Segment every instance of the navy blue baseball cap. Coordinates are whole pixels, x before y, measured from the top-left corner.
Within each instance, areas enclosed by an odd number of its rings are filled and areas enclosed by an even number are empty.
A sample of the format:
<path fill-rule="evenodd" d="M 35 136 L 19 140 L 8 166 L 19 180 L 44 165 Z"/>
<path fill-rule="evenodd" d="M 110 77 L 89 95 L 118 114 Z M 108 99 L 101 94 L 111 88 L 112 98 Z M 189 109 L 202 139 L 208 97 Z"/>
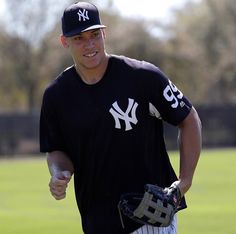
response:
<path fill-rule="evenodd" d="M 62 32 L 64 36 L 69 37 L 77 35 L 82 32 L 88 31 L 89 30 L 101 28 L 105 28 L 106 26 L 102 24 L 100 19 L 99 12 L 96 6 L 90 3 L 86 2 L 76 2 L 65 9 L 62 18 Z"/>

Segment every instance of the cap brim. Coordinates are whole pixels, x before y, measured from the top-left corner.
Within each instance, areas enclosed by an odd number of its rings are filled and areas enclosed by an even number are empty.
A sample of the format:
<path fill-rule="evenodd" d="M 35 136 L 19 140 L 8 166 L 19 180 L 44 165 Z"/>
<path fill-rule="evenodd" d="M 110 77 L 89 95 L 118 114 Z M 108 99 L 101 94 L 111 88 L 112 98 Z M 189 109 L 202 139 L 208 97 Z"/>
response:
<path fill-rule="evenodd" d="M 82 29 L 84 28 L 77 29 L 71 32 L 65 33 L 64 35 L 65 37 L 69 37 L 77 35 L 81 33 L 81 32 L 85 32 L 90 30 L 102 28 L 106 28 L 106 26 L 104 25 L 94 25 L 89 27 Z"/>

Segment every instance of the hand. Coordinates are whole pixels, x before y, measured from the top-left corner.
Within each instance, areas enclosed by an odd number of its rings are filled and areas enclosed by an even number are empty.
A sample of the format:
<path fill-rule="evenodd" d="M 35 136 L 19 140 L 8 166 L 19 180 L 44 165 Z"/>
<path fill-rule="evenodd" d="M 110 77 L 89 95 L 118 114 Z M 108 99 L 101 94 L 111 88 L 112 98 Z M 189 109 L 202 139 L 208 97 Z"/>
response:
<path fill-rule="evenodd" d="M 66 196 L 66 189 L 71 178 L 71 176 L 72 176 L 70 171 L 62 171 L 57 173 L 52 176 L 50 181 L 49 186 L 52 195 L 56 200 L 60 200 L 65 198 Z"/>
<path fill-rule="evenodd" d="M 177 180 L 179 181 L 175 181 L 172 185 L 174 184 L 178 186 L 180 190 L 181 194 L 182 198 L 187 191 L 188 191 L 191 186 L 191 182 L 189 182 L 186 180 Z"/>

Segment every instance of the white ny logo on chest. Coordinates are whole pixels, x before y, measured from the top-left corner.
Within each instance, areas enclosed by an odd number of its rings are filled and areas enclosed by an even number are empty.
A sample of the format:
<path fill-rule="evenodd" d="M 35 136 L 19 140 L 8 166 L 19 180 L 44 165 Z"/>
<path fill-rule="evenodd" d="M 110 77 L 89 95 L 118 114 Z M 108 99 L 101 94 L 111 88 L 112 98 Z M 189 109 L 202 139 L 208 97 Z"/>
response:
<path fill-rule="evenodd" d="M 134 100 L 129 98 L 128 100 L 129 100 L 128 106 L 125 112 L 121 110 L 121 109 L 115 101 L 112 105 L 112 106 L 109 111 L 112 115 L 114 117 L 115 123 L 115 128 L 120 129 L 121 129 L 121 127 L 120 120 L 124 120 L 125 124 L 125 131 L 131 130 L 132 128 L 131 123 L 136 124 L 137 124 L 138 121 L 136 117 L 136 110 L 138 106 L 138 104 L 136 101 L 134 104 Z M 131 116 L 128 115 L 131 113 Z"/>
<path fill-rule="evenodd" d="M 85 9 L 82 10 L 84 11 L 79 10 L 77 14 L 78 14 L 79 18 L 79 22 L 80 21 L 84 20 L 83 21 L 89 20 L 88 11 Z"/>

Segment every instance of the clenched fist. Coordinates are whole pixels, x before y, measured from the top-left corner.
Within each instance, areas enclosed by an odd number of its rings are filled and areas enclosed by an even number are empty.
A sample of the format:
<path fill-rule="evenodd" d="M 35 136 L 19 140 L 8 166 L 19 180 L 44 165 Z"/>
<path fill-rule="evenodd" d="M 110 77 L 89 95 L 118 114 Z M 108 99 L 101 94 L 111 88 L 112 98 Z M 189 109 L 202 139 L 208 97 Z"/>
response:
<path fill-rule="evenodd" d="M 51 179 L 49 183 L 49 187 L 52 195 L 56 200 L 60 200 L 65 198 L 66 196 L 66 189 L 71 178 L 71 176 L 72 176 L 70 171 L 62 171 L 60 172 L 55 173 L 57 174 L 52 175 Z"/>

